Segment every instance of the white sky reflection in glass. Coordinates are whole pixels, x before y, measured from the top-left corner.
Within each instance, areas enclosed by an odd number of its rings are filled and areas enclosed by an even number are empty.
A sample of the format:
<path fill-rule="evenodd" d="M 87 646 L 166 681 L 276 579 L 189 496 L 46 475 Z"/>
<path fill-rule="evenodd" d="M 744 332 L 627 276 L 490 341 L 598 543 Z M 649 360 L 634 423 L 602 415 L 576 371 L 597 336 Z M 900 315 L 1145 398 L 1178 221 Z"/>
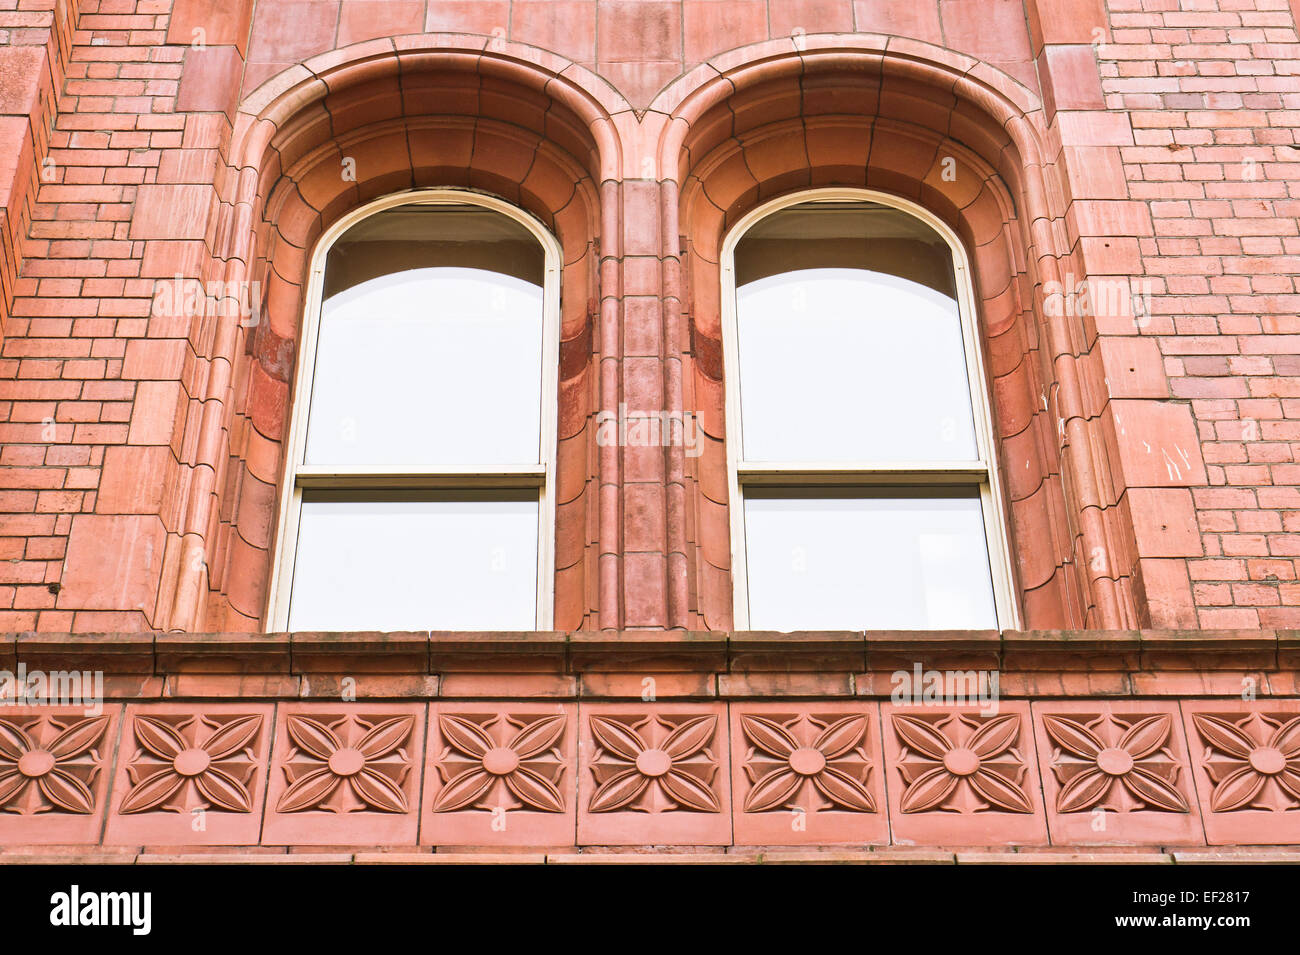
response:
<path fill-rule="evenodd" d="M 295 630 L 529 630 L 535 628 L 537 572 L 538 499 L 508 492 L 426 495 L 427 499 L 369 500 L 314 499 L 307 495 L 302 504 L 297 557 L 291 598 L 289 628 Z"/>
<path fill-rule="evenodd" d="M 980 500 L 976 491 L 954 490 L 949 497 L 914 491 L 889 492 L 883 489 L 773 489 L 747 491 L 745 505 L 750 613 L 757 626 L 774 630 L 839 629 L 961 629 L 997 626 Z"/>
<path fill-rule="evenodd" d="M 361 283 L 324 301 L 305 458 L 308 464 L 370 464 L 435 466 L 453 464 L 519 464 L 539 461 L 543 288 L 514 277 L 478 269 L 426 268 L 386 275 Z"/>
<path fill-rule="evenodd" d="M 744 285 L 736 293 L 741 376 L 742 437 L 746 461 L 882 461 L 975 460 L 977 456 L 963 342 L 956 302 L 946 295 L 899 277 L 859 269 L 813 269 L 775 275 Z"/>

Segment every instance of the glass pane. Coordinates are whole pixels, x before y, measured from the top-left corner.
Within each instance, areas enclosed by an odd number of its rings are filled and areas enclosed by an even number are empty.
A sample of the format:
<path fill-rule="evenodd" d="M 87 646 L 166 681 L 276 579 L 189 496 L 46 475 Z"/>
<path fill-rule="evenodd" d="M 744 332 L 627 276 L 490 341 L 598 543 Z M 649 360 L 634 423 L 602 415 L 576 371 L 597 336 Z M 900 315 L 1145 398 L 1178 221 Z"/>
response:
<path fill-rule="evenodd" d="M 497 213 L 456 206 L 405 207 L 372 216 L 351 229 L 331 248 L 327 263 L 305 458 L 308 464 L 412 466 L 434 469 L 448 464 L 537 464 L 540 452 L 544 254 L 539 243 L 521 225 Z"/>
<path fill-rule="evenodd" d="M 855 461 L 885 463 L 974 460 L 978 457 L 962 333 L 954 285 L 951 249 L 930 227 L 900 211 L 868 203 L 807 203 L 765 218 L 741 240 L 736 249 L 738 331 L 743 451 L 745 461 Z"/>
<path fill-rule="evenodd" d="M 307 492 L 303 497 L 288 626 L 294 630 L 531 630 L 536 628 L 538 495 L 536 491 L 499 491 L 495 492 L 393 492 L 365 500 L 344 492 Z"/>
<path fill-rule="evenodd" d="M 997 624 L 979 489 L 791 488 L 750 488 L 745 493 L 744 507 L 751 629 L 780 630 L 851 629 L 964 629 L 995 628 Z"/>

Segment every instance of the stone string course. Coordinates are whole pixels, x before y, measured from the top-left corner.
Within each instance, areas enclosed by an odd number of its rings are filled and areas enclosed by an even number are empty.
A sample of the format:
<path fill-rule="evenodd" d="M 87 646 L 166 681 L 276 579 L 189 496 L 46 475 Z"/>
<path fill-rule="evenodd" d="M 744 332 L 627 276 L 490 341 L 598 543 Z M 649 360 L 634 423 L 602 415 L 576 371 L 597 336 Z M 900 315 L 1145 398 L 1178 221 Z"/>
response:
<path fill-rule="evenodd" d="M 1300 845 L 1300 695 L 1295 684 L 1300 635 L 1293 632 L 992 632 L 904 633 L 541 633 L 10 635 L 4 643 L 6 667 L 22 660 L 28 671 L 104 670 L 106 702 L 100 715 L 69 707 L 0 706 L 0 846 L 40 855 L 42 845 L 101 847 L 105 858 L 165 847 L 358 847 L 453 850 L 460 848 L 568 851 L 659 845 L 731 848 L 735 860 L 752 860 L 761 847 L 855 847 L 854 852 L 967 846 L 1038 855 L 1051 846 L 1083 855 L 1126 845 L 1167 860 L 1192 847 Z M 896 696 L 915 669 L 950 673 L 939 696 Z M 912 860 L 961 862 L 966 849 Z M 977 680 L 997 675 L 996 700 Z"/>

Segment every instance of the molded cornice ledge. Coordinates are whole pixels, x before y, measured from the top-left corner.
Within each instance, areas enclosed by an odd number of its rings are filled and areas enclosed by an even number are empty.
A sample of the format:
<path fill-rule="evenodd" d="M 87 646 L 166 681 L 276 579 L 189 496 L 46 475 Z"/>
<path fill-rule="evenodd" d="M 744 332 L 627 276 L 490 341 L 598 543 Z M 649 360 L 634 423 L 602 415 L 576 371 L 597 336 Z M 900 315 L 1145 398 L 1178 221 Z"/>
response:
<path fill-rule="evenodd" d="M 1300 696 L 1300 631 L 1077 631 L 716 632 L 690 631 L 556 632 L 123 633 L 69 634 L 27 632 L 0 634 L 0 671 L 103 671 L 106 699 L 221 698 L 262 699 L 338 697 L 345 679 L 365 698 L 642 698 L 644 679 L 654 677 L 658 698 L 890 697 L 906 673 L 980 670 L 998 674 L 1000 695 L 1008 698 L 1217 696 L 1242 698 Z"/>

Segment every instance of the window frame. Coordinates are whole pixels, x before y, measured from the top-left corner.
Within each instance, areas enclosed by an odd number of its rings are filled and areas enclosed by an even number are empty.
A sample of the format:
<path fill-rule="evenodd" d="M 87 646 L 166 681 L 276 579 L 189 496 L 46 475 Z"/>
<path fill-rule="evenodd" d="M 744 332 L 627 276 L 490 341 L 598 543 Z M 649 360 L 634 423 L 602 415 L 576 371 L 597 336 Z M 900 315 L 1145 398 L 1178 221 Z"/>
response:
<path fill-rule="evenodd" d="M 456 491 L 534 489 L 538 492 L 537 604 L 534 630 L 551 630 L 554 616 L 555 494 L 562 251 L 559 242 L 541 222 L 527 212 L 495 196 L 469 189 L 420 188 L 387 195 L 358 207 L 336 221 L 320 237 L 311 251 L 290 423 L 280 495 L 280 510 L 268 610 L 270 628 L 288 630 L 291 595 L 298 550 L 303 492 L 318 490 L 353 491 L 382 499 L 385 492 L 396 490 Z M 307 429 L 311 406 L 319 332 L 322 318 L 324 274 L 327 258 L 336 241 L 352 227 L 370 216 L 405 205 L 472 205 L 500 213 L 526 228 L 541 245 L 544 255 L 542 354 L 538 464 L 534 465 L 471 464 L 428 469 L 381 465 L 305 465 Z"/>
<path fill-rule="evenodd" d="M 729 493 L 733 626 L 739 630 L 750 629 L 744 490 L 747 486 L 804 488 L 814 486 L 940 487 L 944 484 L 979 488 L 997 626 L 1001 629 L 1018 629 L 1019 619 L 1006 517 L 998 471 L 988 384 L 985 375 L 969 256 L 958 236 L 944 222 L 918 204 L 887 193 L 861 188 L 821 188 L 799 191 L 760 204 L 729 228 L 721 250 L 721 315 L 725 395 L 725 435 Z M 737 292 L 735 280 L 735 248 L 758 221 L 790 207 L 818 201 L 835 202 L 870 202 L 896 209 L 928 225 L 947 243 L 953 257 L 959 321 L 963 341 L 978 461 L 872 463 L 848 461 L 748 462 L 743 457 Z"/>

